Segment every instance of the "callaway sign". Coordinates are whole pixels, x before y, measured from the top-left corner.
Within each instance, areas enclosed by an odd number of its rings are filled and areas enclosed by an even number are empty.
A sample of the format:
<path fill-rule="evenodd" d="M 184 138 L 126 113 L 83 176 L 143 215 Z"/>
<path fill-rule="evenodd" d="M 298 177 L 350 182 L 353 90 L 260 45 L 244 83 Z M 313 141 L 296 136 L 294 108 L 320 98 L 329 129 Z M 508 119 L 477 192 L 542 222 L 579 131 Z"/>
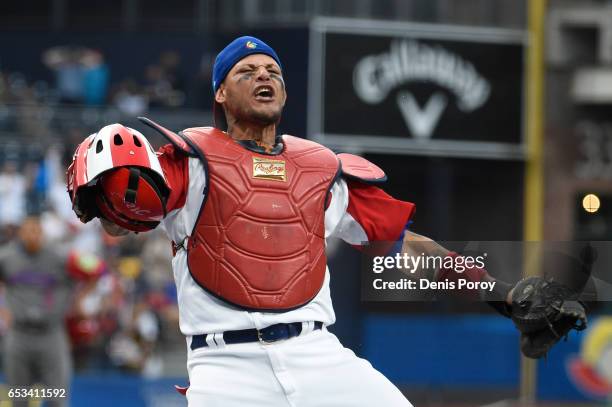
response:
<path fill-rule="evenodd" d="M 463 111 L 470 112 L 482 106 L 486 101 L 490 93 L 490 84 L 475 69 L 471 63 L 439 46 L 429 46 L 413 40 L 404 39 L 392 41 L 390 51 L 377 55 L 366 56 L 356 64 L 353 74 L 354 91 L 362 101 L 371 104 L 377 104 L 383 101 L 393 89 L 412 82 L 432 82 L 453 92 L 456 98 L 458 108 Z M 448 102 L 444 93 L 435 92 L 429 97 L 422 110 L 410 91 L 401 91 L 396 96 L 397 104 L 412 134 L 418 138 L 430 138 L 433 130 Z"/>
<path fill-rule="evenodd" d="M 343 150 L 498 158 L 522 158 L 523 110 L 523 70 L 524 36 L 522 32 L 502 30 L 442 26 L 320 19 L 313 22 L 311 39 L 310 104 L 309 135 L 318 141 Z"/>

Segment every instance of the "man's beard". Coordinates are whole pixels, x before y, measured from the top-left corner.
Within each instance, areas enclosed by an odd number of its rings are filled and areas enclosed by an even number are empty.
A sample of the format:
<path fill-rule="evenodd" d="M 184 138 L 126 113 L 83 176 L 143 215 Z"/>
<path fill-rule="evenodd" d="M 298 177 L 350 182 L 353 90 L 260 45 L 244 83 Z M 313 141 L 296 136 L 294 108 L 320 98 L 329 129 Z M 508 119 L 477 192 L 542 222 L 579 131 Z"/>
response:
<path fill-rule="evenodd" d="M 243 120 L 262 126 L 268 126 L 273 124 L 277 124 L 280 122 L 282 111 L 282 109 L 278 109 L 277 111 L 271 112 L 262 112 L 254 110 L 247 112 L 246 111 L 243 117 Z"/>

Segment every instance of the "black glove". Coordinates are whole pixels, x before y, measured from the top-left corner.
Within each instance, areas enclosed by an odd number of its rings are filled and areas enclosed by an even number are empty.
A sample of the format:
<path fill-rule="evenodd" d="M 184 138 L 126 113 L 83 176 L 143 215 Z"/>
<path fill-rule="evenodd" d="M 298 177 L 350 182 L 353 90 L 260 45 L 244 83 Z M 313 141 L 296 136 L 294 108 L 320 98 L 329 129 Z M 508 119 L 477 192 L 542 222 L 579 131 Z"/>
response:
<path fill-rule="evenodd" d="M 521 333 L 521 351 L 527 357 L 536 359 L 546 355 L 549 350 L 562 338 L 567 336 L 572 329 L 579 331 L 584 330 L 587 325 L 587 318 L 584 306 L 577 300 L 579 293 L 572 290 L 566 286 L 549 279 L 538 277 L 530 277 L 522 280 L 514 287 L 512 298 L 511 317 L 515 325 Z"/>

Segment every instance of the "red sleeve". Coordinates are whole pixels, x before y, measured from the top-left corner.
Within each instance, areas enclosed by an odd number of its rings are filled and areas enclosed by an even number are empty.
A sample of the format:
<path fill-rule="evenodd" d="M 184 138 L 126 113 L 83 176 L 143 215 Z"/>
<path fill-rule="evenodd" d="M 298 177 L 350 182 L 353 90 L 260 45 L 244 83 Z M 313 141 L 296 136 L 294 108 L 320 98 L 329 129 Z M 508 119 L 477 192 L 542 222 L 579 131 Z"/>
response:
<path fill-rule="evenodd" d="M 171 190 L 167 203 L 167 212 L 180 208 L 185 204 L 187 194 L 189 177 L 188 166 L 188 158 L 184 153 L 177 151 L 173 145 L 169 144 L 162 146 L 158 151 L 158 157 L 163 171 Z"/>
<path fill-rule="evenodd" d="M 379 188 L 375 186 L 358 182 L 348 181 L 349 197 L 347 211 L 351 216 L 361 227 L 365 233 L 369 242 L 384 241 L 390 242 L 395 241 L 401 237 L 403 231 L 415 212 L 415 205 L 412 203 L 398 200 L 389 195 Z"/>

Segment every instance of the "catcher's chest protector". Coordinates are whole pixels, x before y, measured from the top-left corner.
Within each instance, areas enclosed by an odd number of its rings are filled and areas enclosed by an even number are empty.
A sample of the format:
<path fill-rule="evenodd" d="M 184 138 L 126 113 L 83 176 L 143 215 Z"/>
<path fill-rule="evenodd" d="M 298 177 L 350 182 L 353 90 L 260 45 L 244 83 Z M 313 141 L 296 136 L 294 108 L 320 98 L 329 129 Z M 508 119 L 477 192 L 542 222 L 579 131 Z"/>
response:
<path fill-rule="evenodd" d="M 188 264 L 191 275 L 199 285 L 212 294 L 236 306 L 247 309 L 273 311 L 284 311 L 298 307 L 310 301 L 323 286 L 326 264 L 324 233 L 324 212 L 329 190 L 339 170 L 339 162 L 333 151 L 313 142 L 289 136 L 283 136 L 284 151 L 277 155 L 259 154 L 244 147 L 219 130 L 207 127 L 187 129 L 181 134 L 203 159 L 208 178 L 206 196 L 187 246 Z"/>

